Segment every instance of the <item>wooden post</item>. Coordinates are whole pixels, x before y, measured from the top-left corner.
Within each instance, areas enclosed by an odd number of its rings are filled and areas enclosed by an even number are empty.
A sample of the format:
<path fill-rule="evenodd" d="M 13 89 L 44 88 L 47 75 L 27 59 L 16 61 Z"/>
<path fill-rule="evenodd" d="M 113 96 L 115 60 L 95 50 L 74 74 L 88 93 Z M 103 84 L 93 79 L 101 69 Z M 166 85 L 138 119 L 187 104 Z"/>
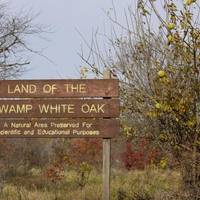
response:
<path fill-rule="evenodd" d="M 111 145 L 111 139 L 105 138 L 103 138 L 103 200 L 110 200 L 110 167 Z M 108 70 L 104 70 L 103 77 L 105 79 L 110 79 L 111 77 L 111 75 L 110 70 L 106 69 Z"/>
<path fill-rule="evenodd" d="M 111 147 L 111 139 L 103 139 L 103 200 L 109 200 L 110 198 L 110 163 Z"/>

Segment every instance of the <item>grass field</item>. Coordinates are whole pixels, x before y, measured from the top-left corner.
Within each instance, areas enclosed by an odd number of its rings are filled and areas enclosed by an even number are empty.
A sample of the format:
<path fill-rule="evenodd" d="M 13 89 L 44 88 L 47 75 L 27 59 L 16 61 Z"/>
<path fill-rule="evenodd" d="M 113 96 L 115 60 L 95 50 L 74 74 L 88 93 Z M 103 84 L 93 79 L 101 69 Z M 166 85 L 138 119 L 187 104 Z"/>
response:
<path fill-rule="evenodd" d="M 78 174 L 74 171 L 69 171 L 65 173 L 63 180 L 57 183 L 51 183 L 44 180 L 39 172 L 35 174 L 30 176 L 18 177 L 14 177 L 6 183 L 2 185 L 1 189 L 1 193 L 0 200 L 102 200 L 102 180 L 101 173 L 96 171 L 92 171 L 84 187 L 81 187 Z M 111 180 L 111 199 L 114 200 L 163 200 L 174 199 L 173 194 L 177 194 L 181 183 L 179 172 L 156 169 L 148 169 L 143 171 L 123 171 L 113 170 Z"/>

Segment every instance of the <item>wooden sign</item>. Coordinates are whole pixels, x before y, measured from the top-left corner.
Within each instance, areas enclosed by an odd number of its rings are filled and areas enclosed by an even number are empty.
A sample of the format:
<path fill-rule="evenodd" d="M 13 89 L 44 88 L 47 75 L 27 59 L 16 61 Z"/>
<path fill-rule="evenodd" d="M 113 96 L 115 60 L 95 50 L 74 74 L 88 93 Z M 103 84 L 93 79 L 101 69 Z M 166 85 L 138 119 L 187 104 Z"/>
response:
<path fill-rule="evenodd" d="M 119 111 L 119 83 L 117 79 L 111 79 L 111 74 L 109 70 L 105 70 L 103 74 L 105 79 L 88 79 L 54 80 L 0 80 L 0 137 L 14 137 L 18 138 L 27 137 L 47 137 L 52 138 L 57 137 L 66 137 L 75 138 L 79 137 L 84 138 L 84 137 L 103 138 L 103 200 L 110 200 L 110 159 L 111 143 L 110 139 L 117 136 L 119 133 L 119 121 L 116 119 L 111 119 L 119 117 L 120 112 Z"/>
<path fill-rule="evenodd" d="M 119 99 L 94 99 L 96 100 L 90 99 L 33 99 L 28 99 L 26 100 L 0 100 L 0 118 L 58 118 L 104 118 L 102 117 L 110 118 L 119 116 Z"/>
<path fill-rule="evenodd" d="M 75 138 L 80 137 L 111 138 L 116 137 L 119 133 L 119 121 L 114 119 L 95 119 L 97 120 L 89 119 L 91 120 L 80 119 L 76 120 L 68 119 L 13 119 L 5 120 L 0 120 L 0 137 L 57 137 L 68 137 Z"/>
<path fill-rule="evenodd" d="M 110 200 L 110 158 L 111 144 L 110 139 L 118 135 L 120 129 L 118 120 L 113 118 L 119 117 L 119 109 L 120 105 L 118 97 L 119 97 L 119 83 L 117 79 L 111 79 L 111 74 L 109 70 L 105 70 L 103 74 L 105 79 L 88 79 L 54 80 L 0 80 L 0 138 L 14 137 L 19 138 L 27 137 L 40 138 L 44 137 L 51 138 L 65 137 L 74 138 L 80 137 L 81 138 L 89 137 L 96 138 L 103 138 L 103 200 Z"/>
<path fill-rule="evenodd" d="M 114 79 L 107 80 L 103 79 L 77 79 L 69 80 L 0 80 L 0 97 L 5 98 L 18 98 L 25 97 L 29 98 L 38 97 L 48 97 L 52 98 L 53 97 L 57 98 L 64 97 L 118 97 L 119 93 L 118 92 L 118 80 Z"/>

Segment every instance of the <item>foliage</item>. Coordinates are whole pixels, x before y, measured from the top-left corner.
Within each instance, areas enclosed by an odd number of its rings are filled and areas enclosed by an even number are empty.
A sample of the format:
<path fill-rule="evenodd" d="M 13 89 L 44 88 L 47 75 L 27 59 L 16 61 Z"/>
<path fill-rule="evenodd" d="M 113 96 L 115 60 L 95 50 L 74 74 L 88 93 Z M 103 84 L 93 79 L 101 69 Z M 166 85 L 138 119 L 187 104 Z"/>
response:
<path fill-rule="evenodd" d="M 144 170 L 145 168 L 146 167 L 152 164 L 157 161 L 158 161 L 159 151 L 155 149 L 153 151 L 148 145 L 149 142 L 145 139 L 143 137 L 143 140 L 142 138 L 137 146 L 137 148 L 133 148 L 133 144 L 132 143 L 127 141 L 126 146 L 125 152 L 123 152 L 122 157 L 123 162 L 125 167 L 127 170 L 136 169 Z"/>
<path fill-rule="evenodd" d="M 34 200 L 40 197 L 41 200 L 55 200 L 55 192 L 57 192 L 56 198 L 60 200 L 72 200 L 70 199 L 81 200 L 85 198 L 89 200 L 98 200 L 102 199 L 102 174 L 96 171 L 92 170 L 89 177 L 84 189 L 84 195 L 82 192 L 82 188 L 77 186 L 77 181 L 78 175 L 76 171 L 70 171 L 66 170 L 64 174 L 64 178 L 62 182 L 55 187 L 55 184 L 49 184 L 43 180 L 40 176 L 36 177 L 16 177 L 16 180 L 12 179 L 2 188 L 2 192 L 0 194 L 0 200 L 6 200 L 4 199 L 13 200 L 17 200 L 20 198 L 23 200 L 28 200 L 26 199 Z M 169 200 L 173 199 L 182 200 L 187 200 L 183 198 L 172 198 L 176 192 L 176 197 L 180 196 L 184 194 L 184 192 L 179 190 L 180 180 L 181 182 L 180 176 L 177 172 L 173 172 L 169 173 L 166 171 L 155 169 L 150 168 L 142 171 L 137 170 L 124 173 L 124 171 L 116 171 L 112 173 L 111 180 L 111 200 L 136 200 L 141 199 L 148 200 L 148 198 L 156 200 Z"/>
<path fill-rule="evenodd" d="M 91 165 L 97 168 L 98 168 L 100 164 L 102 161 L 102 141 L 98 139 L 94 138 L 92 139 L 74 139 L 71 141 L 69 149 L 68 154 L 72 161 L 75 167 L 77 165 L 79 166 L 86 162 Z"/>
<path fill-rule="evenodd" d="M 92 170 L 92 166 L 85 162 L 83 162 L 83 164 L 82 162 L 77 170 L 78 172 L 78 177 L 77 181 L 79 186 L 82 188 L 84 188 L 88 182 L 88 180 Z"/>
<path fill-rule="evenodd" d="M 58 140 L 56 145 L 54 145 L 55 160 L 52 164 L 48 165 L 44 171 L 44 177 L 57 185 L 62 183 L 63 182 L 65 178 L 64 174 L 65 170 L 72 170 L 72 169 L 76 171 L 76 178 L 74 182 L 79 188 L 81 188 L 83 193 L 84 193 L 84 189 L 86 186 L 88 182 L 91 172 L 93 168 L 94 167 L 98 168 L 99 167 L 101 147 L 101 142 L 97 139 L 74 139 L 68 144 L 68 140 Z M 65 147 L 68 146 L 68 148 Z"/>
<path fill-rule="evenodd" d="M 98 68 L 94 67 L 98 63 L 110 69 L 112 73 L 120 79 L 121 87 L 122 122 L 124 127 L 124 133 L 136 140 L 145 137 L 149 139 L 154 145 L 171 154 L 177 159 L 182 170 L 183 186 L 193 194 L 194 200 L 199 195 L 200 179 L 200 158 L 199 133 L 200 129 L 199 125 L 200 91 L 199 73 L 200 67 L 200 26 L 199 19 L 200 7 L 198 1 L 178 1 L 172 0 L 168 1 L 162 0 L 138 0 L 136 3 L 136 8 L 130 7 L 125 13 L 126 23 L 124 24 L 119 22 L 115 12 L 108 15 L 109 19 L 113 25 L 112 37 L 107 36 L 110 45 L 107 51 L 104 49 L 105 54 L 100 51 L 98 42 L 92 42 L 92 46 L 90 46 L 90 55 L 85 60 L 83 55 L 80 56 L 89 64 L 93 72 L 99 71 L 97 75 L 101 74 L 101 66 Z M 116 29 L 120 27 L 123 31 L 123 34 L 119 35 Z M 97 41 L 98 37 L 92 40 Z"/>
<path fill-rule="evenodd" d="M 64 165 L 63 167 L 62 163 L 56 162 L 52 164 L 53 165 L 48 166 L 46 170 L 45 171 L 44 176 L 48 179 L 53 183 L 57 183 L 58 182 L 64 178 Z"/>

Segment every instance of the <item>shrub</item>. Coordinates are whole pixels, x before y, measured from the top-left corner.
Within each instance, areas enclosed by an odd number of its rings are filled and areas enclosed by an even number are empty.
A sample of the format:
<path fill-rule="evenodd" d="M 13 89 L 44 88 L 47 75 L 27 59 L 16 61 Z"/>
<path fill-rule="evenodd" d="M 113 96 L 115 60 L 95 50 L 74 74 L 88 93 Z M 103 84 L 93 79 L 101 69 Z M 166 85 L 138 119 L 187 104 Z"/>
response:
<path fill-rule="evenodd" d="M 137 148 L 133 148 L 133 144 L 127 141 L 126 146 L 125 152 L 122 153 L 122 160 L 126 169 L 128 170 L 135 169 L 145 169 L 145 167 L 151 164 L 157 160 L 159 155 L 158 149 L 157 151 L 154 147 L 154 149 L 150 149 L 148 140 L 146 139 L 142 139 L 139 141 L 139 145 L 138 143 Z"/>

